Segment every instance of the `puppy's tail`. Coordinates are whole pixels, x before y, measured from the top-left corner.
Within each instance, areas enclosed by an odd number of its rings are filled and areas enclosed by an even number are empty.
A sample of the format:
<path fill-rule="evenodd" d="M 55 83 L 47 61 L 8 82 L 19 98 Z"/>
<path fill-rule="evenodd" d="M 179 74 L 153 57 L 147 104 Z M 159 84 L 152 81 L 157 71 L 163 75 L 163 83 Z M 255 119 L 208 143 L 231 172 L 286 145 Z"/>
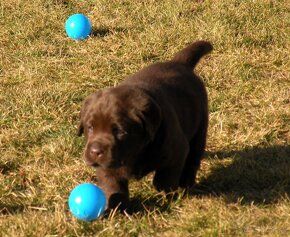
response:
<path fill-rule="evenodd" d="M 201 58 L 203 56 L 207 54 L 213 50 L 213 47 L 211 43 L 206 41 L 196 41 L 177 53 L 173 59 L 172 60 L 172 61 L 188 65 L 189 66 L 192 68 L 194 68 Z"/>

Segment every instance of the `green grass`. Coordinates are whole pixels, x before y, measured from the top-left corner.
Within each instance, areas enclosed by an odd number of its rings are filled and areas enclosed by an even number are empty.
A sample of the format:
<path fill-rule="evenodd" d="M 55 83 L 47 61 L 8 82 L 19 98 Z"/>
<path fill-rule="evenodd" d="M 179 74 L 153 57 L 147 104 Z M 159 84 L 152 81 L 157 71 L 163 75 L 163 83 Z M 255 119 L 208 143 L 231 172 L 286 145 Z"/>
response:
<path fill-rule="evenodd" d="M 289 87 L 289 64 L 290 6 L 289 1 L 253 0 L 238 1 L 232 0 L 177 1 L 169 0 L 128 1 L 80 0 L 1 0 L 0 5 L 0 160 L 0 236 L 193 236 L 290 236 L 290 212 Z M 79 109 L 84 98 L 97 89 L 116 85 L 128 75 L 154 62 L 170 59 L 177 51 L 189 43 L 198 39 L 210 40 L 214 45 L 214 52 L 202 60 L 196 71 L 204 78 L 208 91 L 210 103 L 210 122 L 207 153 L 200 170 L 194 196 L 182 198 L 182 191 L 176 200 L 165 200 L 163 193 L 158 193 L 152 188 L 150 175 L 140 182 L 132 182 L 130 186 L 132 201 L 135 205 L 134 213 L 130 215 L 115 213 L 90 223 L 77 221 L 69 212 L 67 204 L 68 196 L 73 187 L 80 183 L 94 180 L 94 171 L 85 165 L 81 159 L 84 139 L 76 137 Z M 65 35 L 64 24 L 69 15 L 82 12 L 90 18 L 94 28 L 92 36 L 84 41 L 73 41 Z"/>

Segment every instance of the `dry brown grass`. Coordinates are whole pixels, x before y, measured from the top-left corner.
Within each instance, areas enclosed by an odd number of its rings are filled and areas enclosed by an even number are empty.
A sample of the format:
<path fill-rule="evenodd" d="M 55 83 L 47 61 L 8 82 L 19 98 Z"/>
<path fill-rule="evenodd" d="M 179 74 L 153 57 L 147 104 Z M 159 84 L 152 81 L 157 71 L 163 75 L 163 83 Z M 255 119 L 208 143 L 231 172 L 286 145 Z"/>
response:
<path fill-rule="evenodd" d="M 0 5 L 0 86 L 0 230 L 1 236 L 253 236 L 290 236 L 290 214 L 289 89 L 289 35 L 290 1 L 253 0 L 239 1 L 229 0 L 181 1 L 161 0 L 136 1 L 72 0 L 1 0 Z M 203 161 L 194 197 L 182 198 L 182 192 L 177 200 L 167 201 L 163 195 L 153 190 L 150 176 L 141 182 L 132 182 L 131 187 L 135 214 L 126 216 L 115 213 L 91 223 L 80 222 L 73 218 L 68 209 L 67 200 L 70 190 L 79 183 L 93 180 L 93 171 L 80 160 L 84 140 L 75 136 L 75 128 L 78 122 L 78 112 L 84 97 L 99 88 L 114 86 L 126 76 L 153 62 L 168 59 L 186 44 L 197 39 L 203 39 L 212 41 L 216 50 L 202 61 L 196 70 L 205 79 L 210 99 L 210 123 L 207 158 Z M 94 27 L 92 36 L 84 41 L 73 41 L 66 37 L 63 24 L 70 14 L 82 12 L 90 18 Z"/>

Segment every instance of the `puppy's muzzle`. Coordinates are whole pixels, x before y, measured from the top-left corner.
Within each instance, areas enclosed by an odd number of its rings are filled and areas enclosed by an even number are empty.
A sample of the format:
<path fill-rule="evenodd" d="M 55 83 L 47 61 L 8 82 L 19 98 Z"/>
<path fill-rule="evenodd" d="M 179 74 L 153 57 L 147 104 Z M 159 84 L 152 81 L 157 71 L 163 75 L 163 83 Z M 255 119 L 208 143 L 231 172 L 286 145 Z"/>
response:
<path fill-rule="evenodd" d="M 88 144 L 86 149 L 85 160 L 87 164 L 88 165 L 93 166 L 106 165 L 111 159 L 110 160 L 109 150 L 109 146 L 96 141 L 93 142 Z"/>
<path fill-rule="evenodd" d="M 97 159 L 102 159 L 105 153 L 105 149 L 100 145 L 98 143 L 94 143 L 90 146 L 89 151 L 91 157 L 95 157 Z"/>

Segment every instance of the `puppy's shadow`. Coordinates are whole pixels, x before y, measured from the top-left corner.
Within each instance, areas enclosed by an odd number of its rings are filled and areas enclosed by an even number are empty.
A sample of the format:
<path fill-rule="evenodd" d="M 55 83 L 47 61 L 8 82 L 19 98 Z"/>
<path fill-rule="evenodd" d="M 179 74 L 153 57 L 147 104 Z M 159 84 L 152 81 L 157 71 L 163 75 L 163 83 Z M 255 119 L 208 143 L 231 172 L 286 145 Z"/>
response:
<path fill-rule="evenodd" d="M 282 199 L 290 196 L 290 150 L 289 146 L 274 146 L 265 148 L 259 147 L 246 148 L 242 150 L 227 151 L 209 152 L 206 159 L 212 164 L 208 175 L 201 177 L 189 197 L 199 198 L 206 197 L 222 197 L 226 203 L 235 203 L 239 202 L 243 205 L 273 204 Z M 135 214 L 139 214 L 143 215 L 154 212 L 162 213 L 171 211 L 173 206 L 180 200 L 182 201 L 182 194 L 172 200 L 167 200 L 164 196 L 160 195 L 145 196 L 137 194 L 131 198 L 129 208 L 125 211 L 130 215 Z"/>
<path fill-rule="evenodd" d="M 211 169 L 209 175 L 201 178 L 194 190 L 193 194 L 197 196 L 222 196 L 226 202 L 235 202 L 239 201 L 243 204 L 267 204 L 274 203 L 286 196 L 290 196 L 290 151 L 289 146 L 274 146 L 265 148 L 261 147 L 257 147 L 247 148 L 243 150 L 231 151 L 228 152 L 224 151 L 213 152 L 208 154 L 208 160 L 215 164 Z"/>
<path fill-rule="evenodd" d="M 208 153 L 206 158 L 212 165 L 209 174 L 201 177 L 199 181 L 195 186 L 189 197 L 200 198 L 207 196 L 210 197 L 222 197 L 226 203 L 234 203 L 239 202 L 243 205 L 258 204 L 270 204 L 275 203 L 281 199 L 290 196 L 290 146 L 274 146 L 272 147 L 256 147 L 246 148 L 242 150 L 222 151 Z M 170 212 L 172 205 L 175 205 L 176 201 L 171 202 L 161 197 L 155 196 L 145 199 L 141 196 L 137 196 L 131 199 L 130 213 L 149 213 L 153 211 L 166 212 Z"/>
<path fill-rule="evenodd" d="M 172 205 L 172 200 L 164 198 L 164 197 L 157 196 L 153 196 L 145 198 L 141 196 L 135 196 L 130 200 L 130 204 L 128 210 L 126 210 L 128 214 L 132 215 L 133 214 L 137 214 L 137 213 L 142 215 L 154 212 L 164 213 L 165 212 L 170 212 Z"/>
<path fill-rule="evenodd" d="M 107 27 L 99 27 L 97 28 L 93 28 L 91 34 L 92 37 L 103 38 L 112 34 L 118 33 L 122 33 L 122 32 L 124 33 L 128 31 L 128 29 L 127 28 L 119 27 L 115 27 L 111 28 Z"/>

